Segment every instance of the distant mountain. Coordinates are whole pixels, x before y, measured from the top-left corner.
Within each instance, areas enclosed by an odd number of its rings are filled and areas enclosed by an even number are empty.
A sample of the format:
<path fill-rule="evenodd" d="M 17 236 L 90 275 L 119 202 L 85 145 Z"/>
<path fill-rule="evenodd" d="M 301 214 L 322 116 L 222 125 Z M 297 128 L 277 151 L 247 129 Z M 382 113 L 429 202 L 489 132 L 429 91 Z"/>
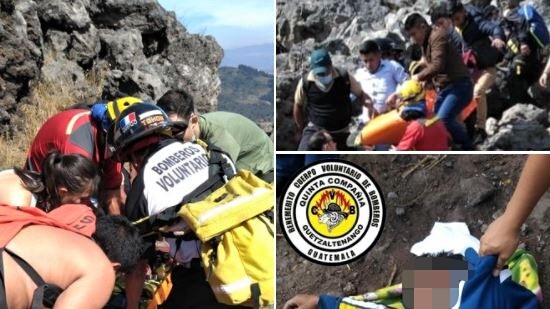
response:
<path fill-rule="evenodd" d="M 264 72 L 248 66 L 240 65 L 237 67 L 221 67 L 219 70 L 222 91 L 218 101 L 218 110 L 223 111 L 229 111 L 239 113 L 257 122 L 262 121 L 273 122 L 273 99 L 274 93 L 273 76 Z"/>
<path fill-rule="evenodd" d="M 220 67 L 237 67 L 240 65 L 244 65 L 258 69 L 268 73 L 273 74 L 274 66 L 274 49 L 273 44 L 263 44 L 257 45 L 224 50 L 224 55 Z"/>

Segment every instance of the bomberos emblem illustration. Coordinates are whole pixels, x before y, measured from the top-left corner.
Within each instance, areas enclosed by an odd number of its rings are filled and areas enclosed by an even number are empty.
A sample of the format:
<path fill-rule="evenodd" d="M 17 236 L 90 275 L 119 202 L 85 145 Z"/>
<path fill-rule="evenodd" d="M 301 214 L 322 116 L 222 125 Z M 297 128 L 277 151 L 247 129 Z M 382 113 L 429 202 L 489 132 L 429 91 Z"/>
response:
<path fill-rule="evenodd" d="M 314 262 L 329 265 L 339 265 L 347 263 L 356 259 L 363 255 L 374 245 L 382 230 L 385 215 L 382 194 L 374 180 L 361 168 L 349 162 L 341 160 L 323 160 L 309 166 L 300 171 L 289 183 L 280 202 L 279 220 L 285 236 L 294 249 L 304 257 Z"/>

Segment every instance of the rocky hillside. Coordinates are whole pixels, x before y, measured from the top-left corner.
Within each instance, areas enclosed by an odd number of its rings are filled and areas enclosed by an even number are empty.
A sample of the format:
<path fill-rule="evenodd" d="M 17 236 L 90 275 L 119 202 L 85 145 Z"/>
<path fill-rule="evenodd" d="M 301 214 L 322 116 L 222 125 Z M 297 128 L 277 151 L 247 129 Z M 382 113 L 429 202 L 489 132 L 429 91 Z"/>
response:
<path fill-rule="evenodd" d="M 273 75 L 268 74 L 254 68 L 243 65 L 240 65 L 236 68 L 232 67 L 221 67 L 219 71 L 222 89 L 219 99 L 219 110 L 229 111 L 239 113 L 255 121 L 273 121 Z"/>
<path fill-rule="evenodd" d="M 155 0 L 48 0 L 0 0 L 0 121 L 4 126 L 13 121 L 19 104 L 33 104 L 30 99 L 33 88 L 39 81 L 71 82 L 82 94 L 79 100 L 101 99 L 90 97 L 88 75 L 92 72 L 101 78 L 103 99 L 109 99 L 124 94 L 157 99 L 169 88 L 182 88 L 193 93 L 201 112 L 216 109 L 218 96 L 221 90 L 217 70 L 224 52 L 213 37 L 190 34 L 178 21 L 174 13 L 165 11 Z"/>
<path fill-rule="evenodd" d="M 405 36 L 402 30 L 404 21 L 407 15 L 413 12 L 427 13 L 428 9 L 437 1 L 427 0 L 412 1 L 406 0 L 387 0 L 365 1 L 341 0 L 277 0 L 277 55 L 276 59 L 277 79 L 276 83 L 277 129 L 277 140 L 278 150 L 293 150 L 297 147 L 294 138 L 295 127 L 292 121 L 292 104 L 295 86 L 300 76 L 308 70 L 308 56 L 315 47 L 324 47 L 331 53 L 334 65 L 347 68 L 352 73 L 358 66 L 358 45 L 365 40 L 391 35 L 393 39 L 405 44 Z M 550 134 L 544 130 L 528 131 L 535 126 L 523 126 L 520 130 L 529 136 L 536 134 L 543 140 L 524 148 L 519 148 L 513 140 L 511 149 L 549 149 Z M 530 1 L 545 18 L 550 23 L 550 7 L 543 0 Z M 502 149 L 502 145 L 509 142 L 496 142 L 494 138 L 483 145 L 484 149 Z M 497 113 L 499 118 L 502 111 L 509 106 L 497 102 L 493 104 L 504 107 Z M 529 113 L 529 110 L 516 111 L 511 112 Z M 544 123 L 544 129 L 549 128 L 548 123 Z"/>

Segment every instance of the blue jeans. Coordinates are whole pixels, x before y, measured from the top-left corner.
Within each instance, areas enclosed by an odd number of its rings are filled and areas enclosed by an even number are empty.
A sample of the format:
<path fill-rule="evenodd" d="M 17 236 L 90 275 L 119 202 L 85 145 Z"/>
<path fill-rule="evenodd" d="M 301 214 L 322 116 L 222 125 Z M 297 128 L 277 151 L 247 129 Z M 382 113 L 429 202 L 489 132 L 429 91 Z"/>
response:
<path fill-rule="evenodd" d="M 444 123 L 447 129 L 452 136 L 454 142 L 461 144 L 464 150 L 472 150 L 474 149 L 471 141 L 464 127 L 458 123 L 456 118 L 460 113 L 469 103 L 473 97 L 473 82 L 469 79 L 465 79 L 463 80 L 455 81 L 439 91 L 435 103 L 435 111 L 437 115 Z"/>

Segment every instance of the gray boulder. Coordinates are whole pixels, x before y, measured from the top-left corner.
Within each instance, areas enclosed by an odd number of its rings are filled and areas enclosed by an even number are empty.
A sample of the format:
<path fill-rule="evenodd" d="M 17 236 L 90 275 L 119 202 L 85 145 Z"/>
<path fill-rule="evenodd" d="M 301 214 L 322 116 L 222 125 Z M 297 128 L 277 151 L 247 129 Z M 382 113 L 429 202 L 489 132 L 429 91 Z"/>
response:
<path fill-rule="evenodd" d="M 39 5 L 38 10 L 41 23 L 48 28 L 63 30 L 84 30 L 90 25 L 91 20 L 85 5 L 89 1 L 83 0 L 75 0 L 71 1 L 59 0 L 51 0 L 47 1 L 38 1 Z"/>
<path fill-rule="evenodd" d="M 548 114 L 545 110 L 530 104 L 517 104 L 504 112 L 502 118 L 497 122 L 493 120 L 488 121 L 487 132 L 489 135 L 486 141 L 480 147 L 481 150 L 545 150 L 550 149 L 550 135 L 547 129 L 549 125 L 548 118 Z"/>

